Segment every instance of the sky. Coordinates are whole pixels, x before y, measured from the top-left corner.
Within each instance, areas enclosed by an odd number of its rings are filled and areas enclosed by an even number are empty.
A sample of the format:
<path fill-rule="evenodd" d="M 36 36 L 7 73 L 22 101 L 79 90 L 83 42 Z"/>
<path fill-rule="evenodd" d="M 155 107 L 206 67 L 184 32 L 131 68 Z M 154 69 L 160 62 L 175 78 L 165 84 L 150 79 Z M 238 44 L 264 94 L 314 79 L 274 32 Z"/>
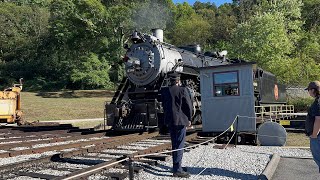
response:
<path fill-rule="evenodd" d="M 199 0 L 197 1 L 204 2 L 212 2 L 210 3 L 214 2 L 217 6 L 221 6 L 219 5 L 226 3 L 230 3 L 233 1 L 231 0 Z M 192 5 L 198 0 L 173 0 L 174 3 L 180 3 L 187 2 L 191 5 Z"/>

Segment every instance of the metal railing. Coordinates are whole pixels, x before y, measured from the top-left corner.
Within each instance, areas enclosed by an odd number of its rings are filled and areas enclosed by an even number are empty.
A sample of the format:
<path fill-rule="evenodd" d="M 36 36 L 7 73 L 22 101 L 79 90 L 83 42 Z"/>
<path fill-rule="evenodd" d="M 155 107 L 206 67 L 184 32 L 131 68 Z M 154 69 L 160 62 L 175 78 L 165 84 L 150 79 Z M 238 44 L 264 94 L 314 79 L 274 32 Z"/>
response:
<path fill-rule="evenodd" d="M 294 117 L 294 106 L 292 105 L 264 105 L 260 106 L 255 106 L 255 111 L 256 117 L 262 118 L 261 119 L 262 121 L 269 120 L 274 121 L 279 120 L 290 119 Z"/>

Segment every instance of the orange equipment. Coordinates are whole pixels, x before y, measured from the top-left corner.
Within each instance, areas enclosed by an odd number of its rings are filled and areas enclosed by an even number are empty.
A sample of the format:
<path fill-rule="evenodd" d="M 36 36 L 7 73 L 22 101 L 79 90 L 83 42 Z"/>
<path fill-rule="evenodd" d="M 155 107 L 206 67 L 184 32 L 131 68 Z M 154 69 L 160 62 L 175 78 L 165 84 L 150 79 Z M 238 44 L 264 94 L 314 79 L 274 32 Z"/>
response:
<path fill-rule="evenodd" d="M 1 92 L 0 90 L 0 123 L 16 123 L 19 125 L 23 124 L 21 106 L 21 93 L 20 93 L 22 89 L 22 79 L 23 81 L 22 77 L 20 80 L 20 84 L 14 84 L 13 87 L 8 88 Z"/>

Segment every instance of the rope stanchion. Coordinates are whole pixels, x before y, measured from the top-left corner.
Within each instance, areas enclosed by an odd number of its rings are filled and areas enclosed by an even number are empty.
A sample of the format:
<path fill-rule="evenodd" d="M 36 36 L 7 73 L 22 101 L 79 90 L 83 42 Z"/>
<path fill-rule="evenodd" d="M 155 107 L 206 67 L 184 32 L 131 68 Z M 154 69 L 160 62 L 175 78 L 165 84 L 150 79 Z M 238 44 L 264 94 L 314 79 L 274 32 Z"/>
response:
<path fill-rule="evenodd" d="M 230 139 L 227 143 L 225 147 L 222 149 L 226 149 L 226 148 L 231 141 L 233 137 L 237 132 L 237 131 L 238 130 L 236 126 L 236 131 L 235 131 Z M 192 166 L 194 166 L 201 161 L 204 155 L 205 153 L 206 155 L 205 151 L 203 154 L 202 152 L 202 155 L 198 161 Z M 195 177 L 196 178 L 204 172 L 207 168 L 205 168 L 199 172 Z M 232 124 L 227 130 L 233 127 L 233 125 L 235 121 L 232 123 Z M 238 116 L 236 116 L 236 120 L 238 123 Z M 238 127 L 238 124 L 237 125 Z"/>
<path fill-rule="evenodd" d="M 236 131 L 235 131 L 228 142 L 227 143 L 223 149 L 227 149 L 226 148 L 230 143 L 232 139 L 236 133 Z"/>
<path fill-rule="evenodd" d="M 237 146 L 238 138 L 238 128 L 239 116 L 237 116 L 236 119 L 236 131 L 235 144 L 235 148 Z M 232 138 L 231 137 L 231 139 L 232 139 Z"/>

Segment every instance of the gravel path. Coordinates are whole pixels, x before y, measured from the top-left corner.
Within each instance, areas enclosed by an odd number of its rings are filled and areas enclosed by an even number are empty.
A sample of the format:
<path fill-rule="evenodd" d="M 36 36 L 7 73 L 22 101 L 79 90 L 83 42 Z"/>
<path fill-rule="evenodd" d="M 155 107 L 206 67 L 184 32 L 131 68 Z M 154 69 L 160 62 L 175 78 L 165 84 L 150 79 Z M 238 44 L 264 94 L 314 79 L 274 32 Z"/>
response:
<path fill-rule="evenodd" d="M 22 155 L 13 157 L 5 158 L 0 158 L 0 166 L 6 165 L 19 162 L 25 161 L 33 159 L 37 159 L 38 158 L 47 156 L 52 155 L 57 153 L 57 151 L 50 151 L 46 152 L 38 154 Z M 1 171 L 1 167 L 0 169 Z"/>
<path fill-rule="evenodd" d="M 207 146 L 202 146 L 184 153 L 183 162 L 183 166 L 187 167 L 188 171 L 191 175 L 190 179 L 226 180 L 239 179 L 244 179 L 248 180 L 252 179 L 256 179 L 259 174 L 261 174 L 269 161 L 272 154 L 277 153 L 281 156 L 310 157 L 311 155 L 310 150 L 300 149 L 286 149 L 278 147 L 269 147 L 247 146 L 237 146 L 236 148 L 220 149 L 214 149 L 212 145 L 205 145 Z M 146 167 L 145 171 L 138 174 L 135 178 L 141 180 L 160 180 L 181 179 L 179 178 L 173 178 L 171 172 L 172 162 L 171 160 L 167 162 L 159 161 L 159 165 L 157 166 L 142 165 Z"/>

